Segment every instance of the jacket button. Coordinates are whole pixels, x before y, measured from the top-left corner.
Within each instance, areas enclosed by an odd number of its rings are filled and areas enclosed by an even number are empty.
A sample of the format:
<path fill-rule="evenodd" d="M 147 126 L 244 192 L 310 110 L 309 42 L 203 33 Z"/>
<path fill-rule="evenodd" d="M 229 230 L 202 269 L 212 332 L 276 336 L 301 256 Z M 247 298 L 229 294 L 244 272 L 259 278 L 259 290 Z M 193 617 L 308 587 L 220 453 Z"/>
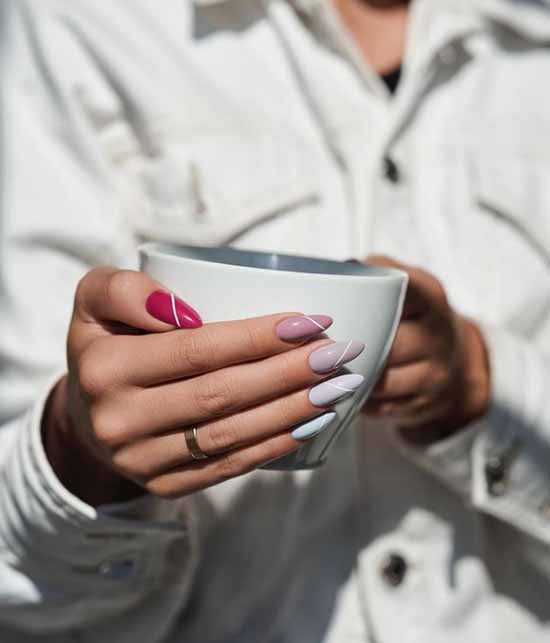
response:
<path fill-rule="evenodd" d="M 499 496 L 504 494 L 506 490 L 506 469 L 504 461 L 501 457 L 493 456 L 488 459 L 485 464 L 485 477 L 489 493 L 493 496 Z"/>
<path fill-rule="evenodd" d="M 550 498 L 546 498 L 540 505 L 539 508 L 539 512 L 543 519 L 548 520 L 550 520 Z"/>
<path fill-rule="evenodd" d="M 98 570 L 100 575 L 104 577 L 116 580 L 121 580 L 129 577 L 133 574 L 135 567 L 135 561 L 128 559 L 124 559 L 122 560 L 105 562 L 100 565 Z"/>
<path fill-rule="evenodd" d="M 407 562 L 400 554 L 394 553 L 390 553 L 383 562 L 381 566 L 381 574 L 385 582 L 392 587 L 398 587 L 403 581 L 407 571 Z"/>
<path fill-rule="evenodd" d="M 395 184 L 399 183 L 401 178 L 399 169 L 395 161 L 391 157 L 387 156 L 383 160 L 384 166 L 384 175 L 390 182 Z"/>

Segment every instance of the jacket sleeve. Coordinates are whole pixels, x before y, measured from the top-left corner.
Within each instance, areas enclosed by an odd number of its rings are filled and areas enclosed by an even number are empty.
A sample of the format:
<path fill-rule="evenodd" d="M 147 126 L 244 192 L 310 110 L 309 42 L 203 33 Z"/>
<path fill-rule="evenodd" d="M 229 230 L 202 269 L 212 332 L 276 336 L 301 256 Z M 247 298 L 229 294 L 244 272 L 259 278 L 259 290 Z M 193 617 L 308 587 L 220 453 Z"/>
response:
<path fill-rule="evenodd" d="M 489 514 L 550 545 L 550 328 L 544 328 L 537 339 L 528 339 L 509 329 L 481 324 L 489 355 L 492 383 L 492 397 L 489 411 L 485 417 L 462 429 L 452 436 L 423 449 L 412 448 L 398 437 L 398 443 L 408 456 L 456 490 L 479 511 Z"/>
<path fill-rule="evenodd" d="M 117 100 L 76 39 L 51 12 L 39 16 L 23 2 L 0 2 L 1 81 L 0 257 L 0 640 L 3 631 L 58 632 L 55 641 L 63 641 L 62 634 L 87 627 L 99 632 L 107 622 L 112 640 L 117 639 L 117 622 L 124 633 L 118 640 L 158 640 L 187 596 L 196 562 L 195 546 L 186 502 L 165 502 L 147 496 L 126 505 L 93 509 L 68 492 L 57 480 L 43 451 L 40 427 L 43 407 L 56 376 L 64 370 L 65 340 L 76 282 L 93 264 L 131 265 L 135 243 L 121 217 L 110 173 L 78 101 L 87 82 L 104 97 L 107 112 Z M 124 616 L 139 603 L 130 620 Z M 32 5 L 50 7 L 55 3 L 45 2 Z M 50 60 L 57 60 L 57 70 L 51 69 Z"/>

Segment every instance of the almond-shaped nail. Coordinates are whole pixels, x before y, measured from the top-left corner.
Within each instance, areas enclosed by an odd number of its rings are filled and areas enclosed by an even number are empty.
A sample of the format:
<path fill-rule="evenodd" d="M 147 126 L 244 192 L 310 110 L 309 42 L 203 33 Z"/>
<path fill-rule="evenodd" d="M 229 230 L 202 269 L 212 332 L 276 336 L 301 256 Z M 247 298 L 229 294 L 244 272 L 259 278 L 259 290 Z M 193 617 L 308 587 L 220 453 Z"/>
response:
<path fill-rule="evenodd" d="M 364 377 L 359 374 L 345 374 L 321 383 L 311 389 L 309 393 L 310 402 L 317 407 L 323 407 L 328 406 L 353 393 L 357 390 L 364 381 Z"/>
<path fill-rule="evenodd" d="M 325 430 L 332 422 L 336 416 L 335 412 L 331 411 L 315 418 L 307 422 L 296 427 L 291 434 L 294 439 L 300 441 L 309 439 Z"/>
<path fill-rule="evenodd" d="M 348 340 L 350 341 L 336 342 L 322 347 L 312 352 L 309 357 L 309 363 L 312 370 L 316 373 L 323 374 L 340 367 L 356 358 L 365 349 L 365 344 L 356 340 Z"/>
<path fill-rule="evenodd" d="M 180 298 L 171 293 L 160 291 L 155 291 L 147 298 L 146 305 L 147 311 L 154 317 L 159 320 L 177 327 L 178 328 L 197 328 L 203 325 L 202 320 L 198 312 Z"/>
<path fill-rule="evenodd" d="M 277 336 L 284 341 L 301 340 L 306 339 L 315 335 L 323 332 L 330 327 L 333 322 L 332 318 L 326 315 L 320 314 L 314 314 L 310 315 L 301 315 L 287 318 L 278 324 L 276 328 Z"/>

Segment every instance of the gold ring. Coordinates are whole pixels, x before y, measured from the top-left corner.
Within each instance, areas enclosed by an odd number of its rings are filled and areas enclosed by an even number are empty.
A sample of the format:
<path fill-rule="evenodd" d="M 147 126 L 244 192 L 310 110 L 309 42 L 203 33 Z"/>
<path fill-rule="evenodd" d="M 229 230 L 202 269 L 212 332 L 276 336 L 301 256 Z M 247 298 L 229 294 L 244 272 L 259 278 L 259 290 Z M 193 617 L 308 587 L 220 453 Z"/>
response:
<path fill-rule="evenodd" d="M 198 443 L 197 432 L 196 426 L 191 428 L 185 429 L 184 434 L 187 447 L 189 452 L 191 456 L 194 460 L 202 460 L 208 458 L 207 454 L 203 452 Z"/>

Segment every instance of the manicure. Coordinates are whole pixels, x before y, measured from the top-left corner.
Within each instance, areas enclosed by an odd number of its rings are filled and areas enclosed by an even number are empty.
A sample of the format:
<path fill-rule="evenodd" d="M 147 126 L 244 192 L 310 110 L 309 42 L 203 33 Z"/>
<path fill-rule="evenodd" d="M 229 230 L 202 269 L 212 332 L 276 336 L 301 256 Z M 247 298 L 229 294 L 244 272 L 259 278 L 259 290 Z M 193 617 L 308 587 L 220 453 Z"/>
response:
<path fill-rule="evenodd" d="M 177 327 L 178 328 L 197 328 L 203 325 L 200 315 L 188 304 L 178 297 L 171 293 L 160 291 L 154 291 L 148 298 L 146 302 L 146 309 L 152 316 L 159 320 Z"/>
<path fill-rule="evenodd" d="M 317 314 L 311 315 L 302 315 L 288 318 L 279 323 L 276 328 L 277 335 L 282 341 L 302 340 L 323 332 L 332 325 L 333 319 L 327 315 Z"/>
<path fill-rule="evenodd" d="M 300 441 L 309 439 L 325 430 L 332 422 L 336 416 L 335 412 L 331 411 L 315 418 L 295 428 L 291 434 L 294 439 Z"/>
<path fill-rule="evenodd" d="M 365 344 L 359 341 L 354 340 L 350 340 L 346 342 L 337 342 L 320 348 L 312 352 L 309 357 L 309 363 L 312 370 L 316 373 L 322 374 L 335 369 L 355 359 L 365 349 Z"/>
<path fill-rule="evenodd" d="M 364 377 L 359 374 L 348 374 L 336 377 L 321 383 L 311 389 L 309 393 L 310 402 L 317 407 L 323 407 L 328 406 L 355 392 L 364 381 Z"/>

